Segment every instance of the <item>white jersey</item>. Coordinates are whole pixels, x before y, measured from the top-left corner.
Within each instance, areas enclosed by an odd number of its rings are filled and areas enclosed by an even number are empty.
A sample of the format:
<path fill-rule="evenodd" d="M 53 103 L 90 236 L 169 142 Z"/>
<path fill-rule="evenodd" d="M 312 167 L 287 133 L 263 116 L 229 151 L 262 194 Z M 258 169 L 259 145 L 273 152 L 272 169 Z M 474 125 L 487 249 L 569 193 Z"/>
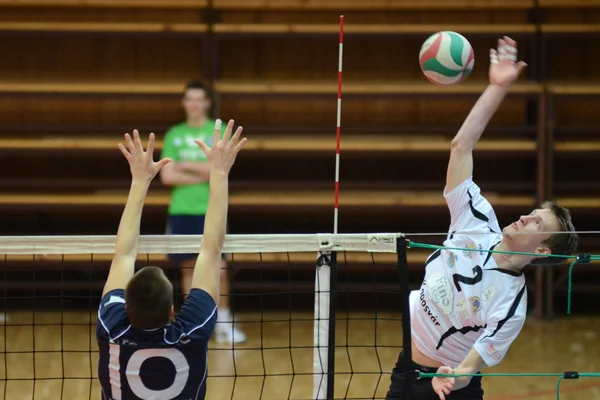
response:
<path fill-rule="evenodd" d="M 489 367 L 500 362 L 519 333 L 526 319 L 527 295 L 524 275 L 498 268 L 491 253 L 479 251 L 492 249 L 502 241 L 501 230 L 492 206 L 480 193 L 480 188 L 469 178 L 449 193 L 444 193 L 451 216 L 451 223 L 448 236 L 444 243 L 444 247 L 468 248 L 474 251 L 448 250 L 436 250 L 427 260 L 424 280 L 420 289 L 410 293 L 412 336 L 417 348 L 429 358 L 454 368 L 462 362 L 473 347 Z M 461 233 L 465 231 L 490 232 L 484 235 Z"/>

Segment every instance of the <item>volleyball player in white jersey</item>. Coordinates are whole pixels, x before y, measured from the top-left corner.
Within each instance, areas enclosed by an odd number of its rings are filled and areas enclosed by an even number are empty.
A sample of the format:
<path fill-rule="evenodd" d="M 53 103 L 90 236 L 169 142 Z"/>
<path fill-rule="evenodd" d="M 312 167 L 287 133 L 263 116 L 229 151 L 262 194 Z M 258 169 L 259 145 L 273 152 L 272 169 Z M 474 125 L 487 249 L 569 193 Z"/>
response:
<path fill-rule="evenodd" d="M 150 182 L 169 159 L 153 162 L 154 134 L 150 135 L 147 151 L 143 149 L 138 132 L 134 131 L 133 140 L 126 134 L 127 148 L 119 146 L 129 163 L 132 176 L 131 188 L 118 230 L 115 252 L 98 313 L 97 334 L 99 349 L 98 375 L 102 390 L 102 400 L 136 400 L 145 399 L 168 400 L 200 400 L 205 398 L 206 386 L 208 342 L 214 331 L 219 297 L 221 257 L 226 228 L 228 196 L 228 173 L 246 139 L 240 139 L 241 126 L 232 137 L 233 121 L 230 121 L 221 140 L 221 123 L 217 120 L 212 148 L 207 147 L 202 141 L 197 141 L 211 165 L 209 202 L 202 243 L 192 277 L 191 289 L 180 311 L 174 315 L 173 304 L 173 287 L 160 268 L 144 267 L 134 274 L 134 264 L 137 257 L 140 223 L 143 205 Z"/>
<path fill-rule="evenodd" d="M 501 230 L 495 212 L 474 181 L 472 152 L 482 133 L 504 98 L 511 85 L 527 65 L 517 61 L 516 42 L 507 37 L 498 40 L 498 50 L 490 50 L 489 85 L 475 105 L 452 142 L 444 195 L 450 212 L 451 220 L 448 237 L 443 244 L 447 247 L 467 248 L 473 251 L 449 250 L 437 250 L 426 260 L 425 277 L 420 289 L 410 294 L 410 302 L 412 337 L 412 360 L 406 361 L 402 352 L 392 374 L 391 383 L 386 400 L 405 399 L 405 391 L 410 381 L 410 399 L 429 400 L 483 400 L 481 377 L 438 378 L 413 380 L 409 375 L 416 370 L 433 373 L 454 374 L 474 374 L 500 363 L 525 322 L 527 307 L 527 294 L 523 268 L 530 264 L 550 264 L 562 260 L 546 256 L 550 254 L 573 254 L 578 241 L 568 211 L 549 201 Z M 531 256 L 483 252 L 490 249 L 534 253 L 540 256 Z"/>

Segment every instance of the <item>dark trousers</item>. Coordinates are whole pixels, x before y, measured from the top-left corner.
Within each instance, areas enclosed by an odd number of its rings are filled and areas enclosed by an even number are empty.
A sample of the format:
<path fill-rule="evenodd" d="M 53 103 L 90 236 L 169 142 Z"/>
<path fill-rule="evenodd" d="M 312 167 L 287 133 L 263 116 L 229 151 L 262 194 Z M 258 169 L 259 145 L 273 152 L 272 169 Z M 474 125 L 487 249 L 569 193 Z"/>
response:
<path fill-rule="evenodd" d="M 404 354 L 402 351 L 399 356 L 398 361 L 392 372 L 390 387 L 385 400 L 439 400 L 439 396 L 434 391 L 431 383 L 433 378 L 424 378 L 412 380 L 408 397 L 403 397 L 407 382 L 411 379 L 406 373 L 413 373 L 418 370 L 424 373 L 436 373 L 438 368 L 423 367 L 411 361 L 408 372 L 404 366 Z M 483 390 L 481 384 L 481 377 L 473 377 L 468 386 L 462 389 L 450 392 L 452 393 L 446 396 L 446 400 L 483 400 Z"/>

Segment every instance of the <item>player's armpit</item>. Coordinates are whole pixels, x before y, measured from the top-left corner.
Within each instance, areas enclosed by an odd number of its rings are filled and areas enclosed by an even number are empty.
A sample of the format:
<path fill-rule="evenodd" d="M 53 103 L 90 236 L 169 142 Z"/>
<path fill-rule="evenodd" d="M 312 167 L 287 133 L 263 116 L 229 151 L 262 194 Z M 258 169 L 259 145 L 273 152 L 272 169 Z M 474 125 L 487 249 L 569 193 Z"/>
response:
<path fill-rule="evenodd" d="M 472 149 L 464 147 L 460 142 L 454 141 L 452 143 L 450 158 L 447 170 L 445 193 L 448 193 L 452 191 L 467 179 L 473 175 L 473 162 Z"/>
<path fill-rule="evenodd" d="M 123 255 L 115 254 L 115 255 L 111 264 L 109 274 L 103 290 L 102 296 L 104 296 L 111 291 L 118 289 L 124 289 L 131 278 L 135 267 L 136 255 L 129 255 L 131 254 Z"/>
<path fill-rule="evenodd" d="M 124 289 L 115 289 L 107 292 L 103 297 L 99 306 L 97 326 L 97 337 L 109 341 L 125 328 L 127 324 L 127 317 L 125 305 L 124 293 Z"/>
<path fill-rule="evenodd" d="M 217 305 L 212 296 L 202 289 L 192 288 L 179 313 L 178 312 L 172 325 L 177 328 L 176 331 L 179 336 L 183 335 L 193 340 L 208 340 L 214 331 L 217 317 Z"/>

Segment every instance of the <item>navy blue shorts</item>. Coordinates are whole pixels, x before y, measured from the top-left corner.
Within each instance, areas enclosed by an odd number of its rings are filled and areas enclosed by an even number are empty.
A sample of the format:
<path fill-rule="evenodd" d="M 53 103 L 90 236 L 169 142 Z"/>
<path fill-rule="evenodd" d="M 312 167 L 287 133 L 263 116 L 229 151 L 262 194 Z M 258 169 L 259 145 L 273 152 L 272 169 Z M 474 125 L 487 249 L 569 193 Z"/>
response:
<path fill-rule="evenodd" d="M 167 223 L 166 232 L 167 235 L 199 235 L 203 234 L 205 219 L 205 215 L 169 215 Z M 169 254 L 168 257 L 171 261 L 180 262 L 188 260 L 197 257 L 197 252 L 192 254 Z M 224 259 L 227 257 L 223 253 L 222 258 Z"/>

